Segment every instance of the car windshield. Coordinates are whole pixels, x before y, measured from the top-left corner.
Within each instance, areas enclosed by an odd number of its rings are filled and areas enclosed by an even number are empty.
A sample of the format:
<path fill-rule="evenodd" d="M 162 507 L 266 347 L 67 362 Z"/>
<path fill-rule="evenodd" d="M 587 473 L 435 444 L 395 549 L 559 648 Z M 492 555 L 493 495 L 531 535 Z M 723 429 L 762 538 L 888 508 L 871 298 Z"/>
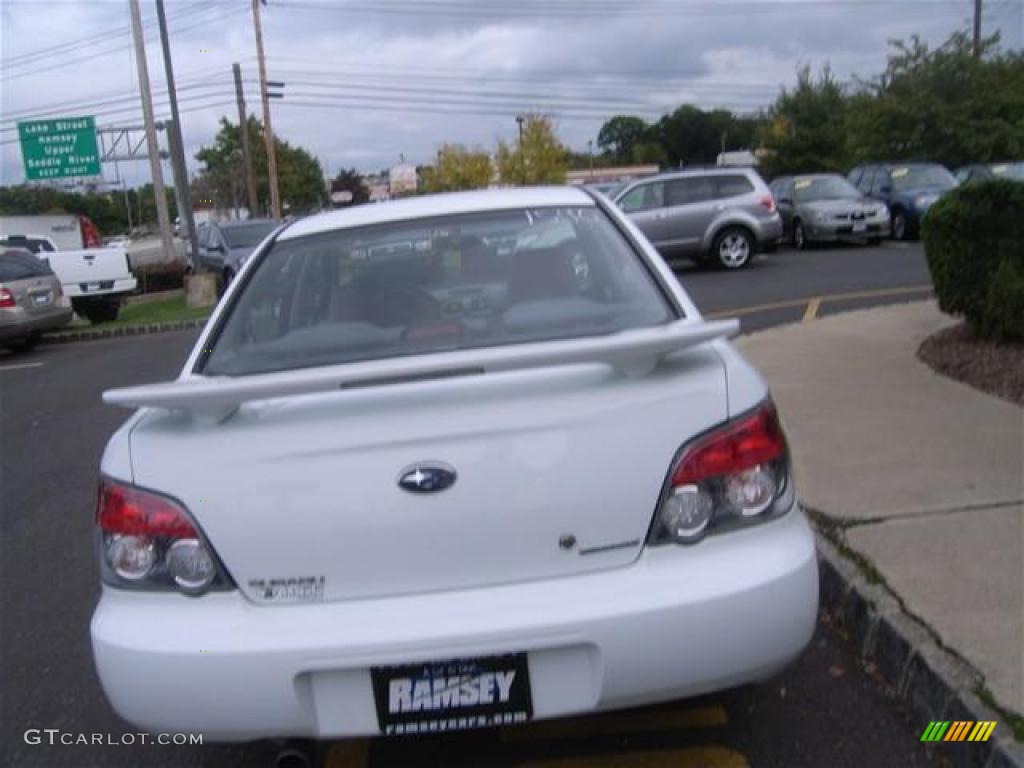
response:
<path fill-rule="evenodd" d="M 955 177 L 943 167 L 936 165 L 923 165 L 919 166 L 905 166 L 893 168 L 890 173 L 894 190 L 899 191 L 929 187 L 935 187 L 943 190 L 951 189 L 957 185 Z"/>
<path fill-rule="evenodd" d="M 229 248 L 252 248 L 256 246 L 276 228 L 277 224 L 271 220 L 264 222 L 258 222 L 222 228 L 222 234 Z"/>
<path fill-rule="evenodd" d="M 998 178 L 1005 178 L 1024 181 L 1024 162 L 1018 163 L 1007 163 L 990 165 L 990 168 L 994 176 Z"/>
<path fill-rule="evenodd" d="M 799 202 L 806 202 L 824 200 L 858 199 L 862 196 L 859 191 L 843 178 L 837 175 L 803 178 L 797 178 L 794 182 L 794 201 Z"/>
<path fill-rule="evenodd" d="M 200 370 L 209 375 L 239 375 L 425 353 L 597 335 L 669 322 L 676 315 L 632 247 L 598 208 L 527 209 L 494 213 L 466 214 L 340 230 L 279 241 L 262 258 L 229 313 Z"/>

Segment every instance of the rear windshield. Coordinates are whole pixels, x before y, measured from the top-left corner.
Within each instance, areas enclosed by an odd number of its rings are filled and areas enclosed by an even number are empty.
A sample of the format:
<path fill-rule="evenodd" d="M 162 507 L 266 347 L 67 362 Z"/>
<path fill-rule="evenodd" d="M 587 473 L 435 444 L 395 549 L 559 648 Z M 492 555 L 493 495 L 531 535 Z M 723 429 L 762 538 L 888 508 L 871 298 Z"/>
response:
<path fill-rule="evenodd" d="M 222 229 L 223 236 L 229 248 L 243 248 L 248 247 L 253 248 L 269 235 L 278 225 L 274 222 L 270 221 L 227 227 Z"/>
<path fill-rule="evenodd" d="M 0 283 L 52 275 L 53 274 L 48 262 L 41 260 L 31 253 L 23 250 L 8 250 L 0 252 Z"/>
<path fill-rule="evenodd" d="M 417 354 L 605 334 L 668 322 L 676 315 L 631 246 L 598 208 L 535 209 L 444 217 L 341 230 L 278 242 L 264 255 L 232 308 L 201 370 L 209 375 L 239 375 Z"/>

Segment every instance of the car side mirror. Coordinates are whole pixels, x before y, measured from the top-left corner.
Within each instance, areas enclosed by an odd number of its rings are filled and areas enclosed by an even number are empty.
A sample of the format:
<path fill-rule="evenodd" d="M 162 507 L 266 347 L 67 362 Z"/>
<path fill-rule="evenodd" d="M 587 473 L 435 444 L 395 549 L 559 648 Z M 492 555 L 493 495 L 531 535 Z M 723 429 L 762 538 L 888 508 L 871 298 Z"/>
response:
<path fill-rule="evenodd" d="M 880 194 L 889 194 L 893 191 L 891 185 L 882 185 L 879 189 Z"/>
<path fill-rule="evenodd" d="M 792 206 L 793 202 L 792 198 L 786 197 L 781 197 L 778 201 L 780 204 Z"/>
<path fill-rule="evenodd" d="M 224 253 L 226 249 L 222 243 L 217 243 L 209 246 L 208 250 L 217 252 Z"/>

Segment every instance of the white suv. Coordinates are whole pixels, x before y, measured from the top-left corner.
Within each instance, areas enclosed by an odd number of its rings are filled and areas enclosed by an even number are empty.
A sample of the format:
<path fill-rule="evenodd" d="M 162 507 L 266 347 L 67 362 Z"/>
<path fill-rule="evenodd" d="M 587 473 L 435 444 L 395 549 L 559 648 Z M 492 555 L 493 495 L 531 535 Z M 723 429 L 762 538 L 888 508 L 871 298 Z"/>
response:
<path fill-rule="evenodd" d="M 96 526 L 103 590 L 91 627 L 96 666 L 109 700 L 124 718 L 156 732 L 202 732 L 210 740 L 403 734 L 506 724 L 691 696 L 771 676 L 801 652 L 814 630 L 819 586 L 813 535 L 797 503 L 785 437 L 763 381 L 724 338 L 738 331 L 737 321 L 706 322 L 634 225 L 603 198 L 571 187 L 450 194 L 340 210 L 296 221 L 265 242 L 232 283 L 175 381 L 106 392 L 105 401 L 139 409 L 111 439 L 104 454 Z"/>

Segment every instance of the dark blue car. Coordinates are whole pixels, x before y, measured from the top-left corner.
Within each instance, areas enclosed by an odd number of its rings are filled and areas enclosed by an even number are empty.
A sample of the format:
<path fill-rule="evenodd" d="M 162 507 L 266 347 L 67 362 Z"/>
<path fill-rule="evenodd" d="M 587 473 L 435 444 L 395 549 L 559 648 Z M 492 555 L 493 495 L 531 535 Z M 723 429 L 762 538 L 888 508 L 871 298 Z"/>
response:
<path fill-rule="evenodd" d="M 893 239 L 903 240 L 917 235 L 921 219 L 930 206 L 944 194 L 958 185 L 956 179 L 944 166 L 933 163 L 888 163 L 859 166 L 850 172 L 847 179 L 865 195 L 885 203 L 889 208 L 891 216 L 891 230 Z"/>

